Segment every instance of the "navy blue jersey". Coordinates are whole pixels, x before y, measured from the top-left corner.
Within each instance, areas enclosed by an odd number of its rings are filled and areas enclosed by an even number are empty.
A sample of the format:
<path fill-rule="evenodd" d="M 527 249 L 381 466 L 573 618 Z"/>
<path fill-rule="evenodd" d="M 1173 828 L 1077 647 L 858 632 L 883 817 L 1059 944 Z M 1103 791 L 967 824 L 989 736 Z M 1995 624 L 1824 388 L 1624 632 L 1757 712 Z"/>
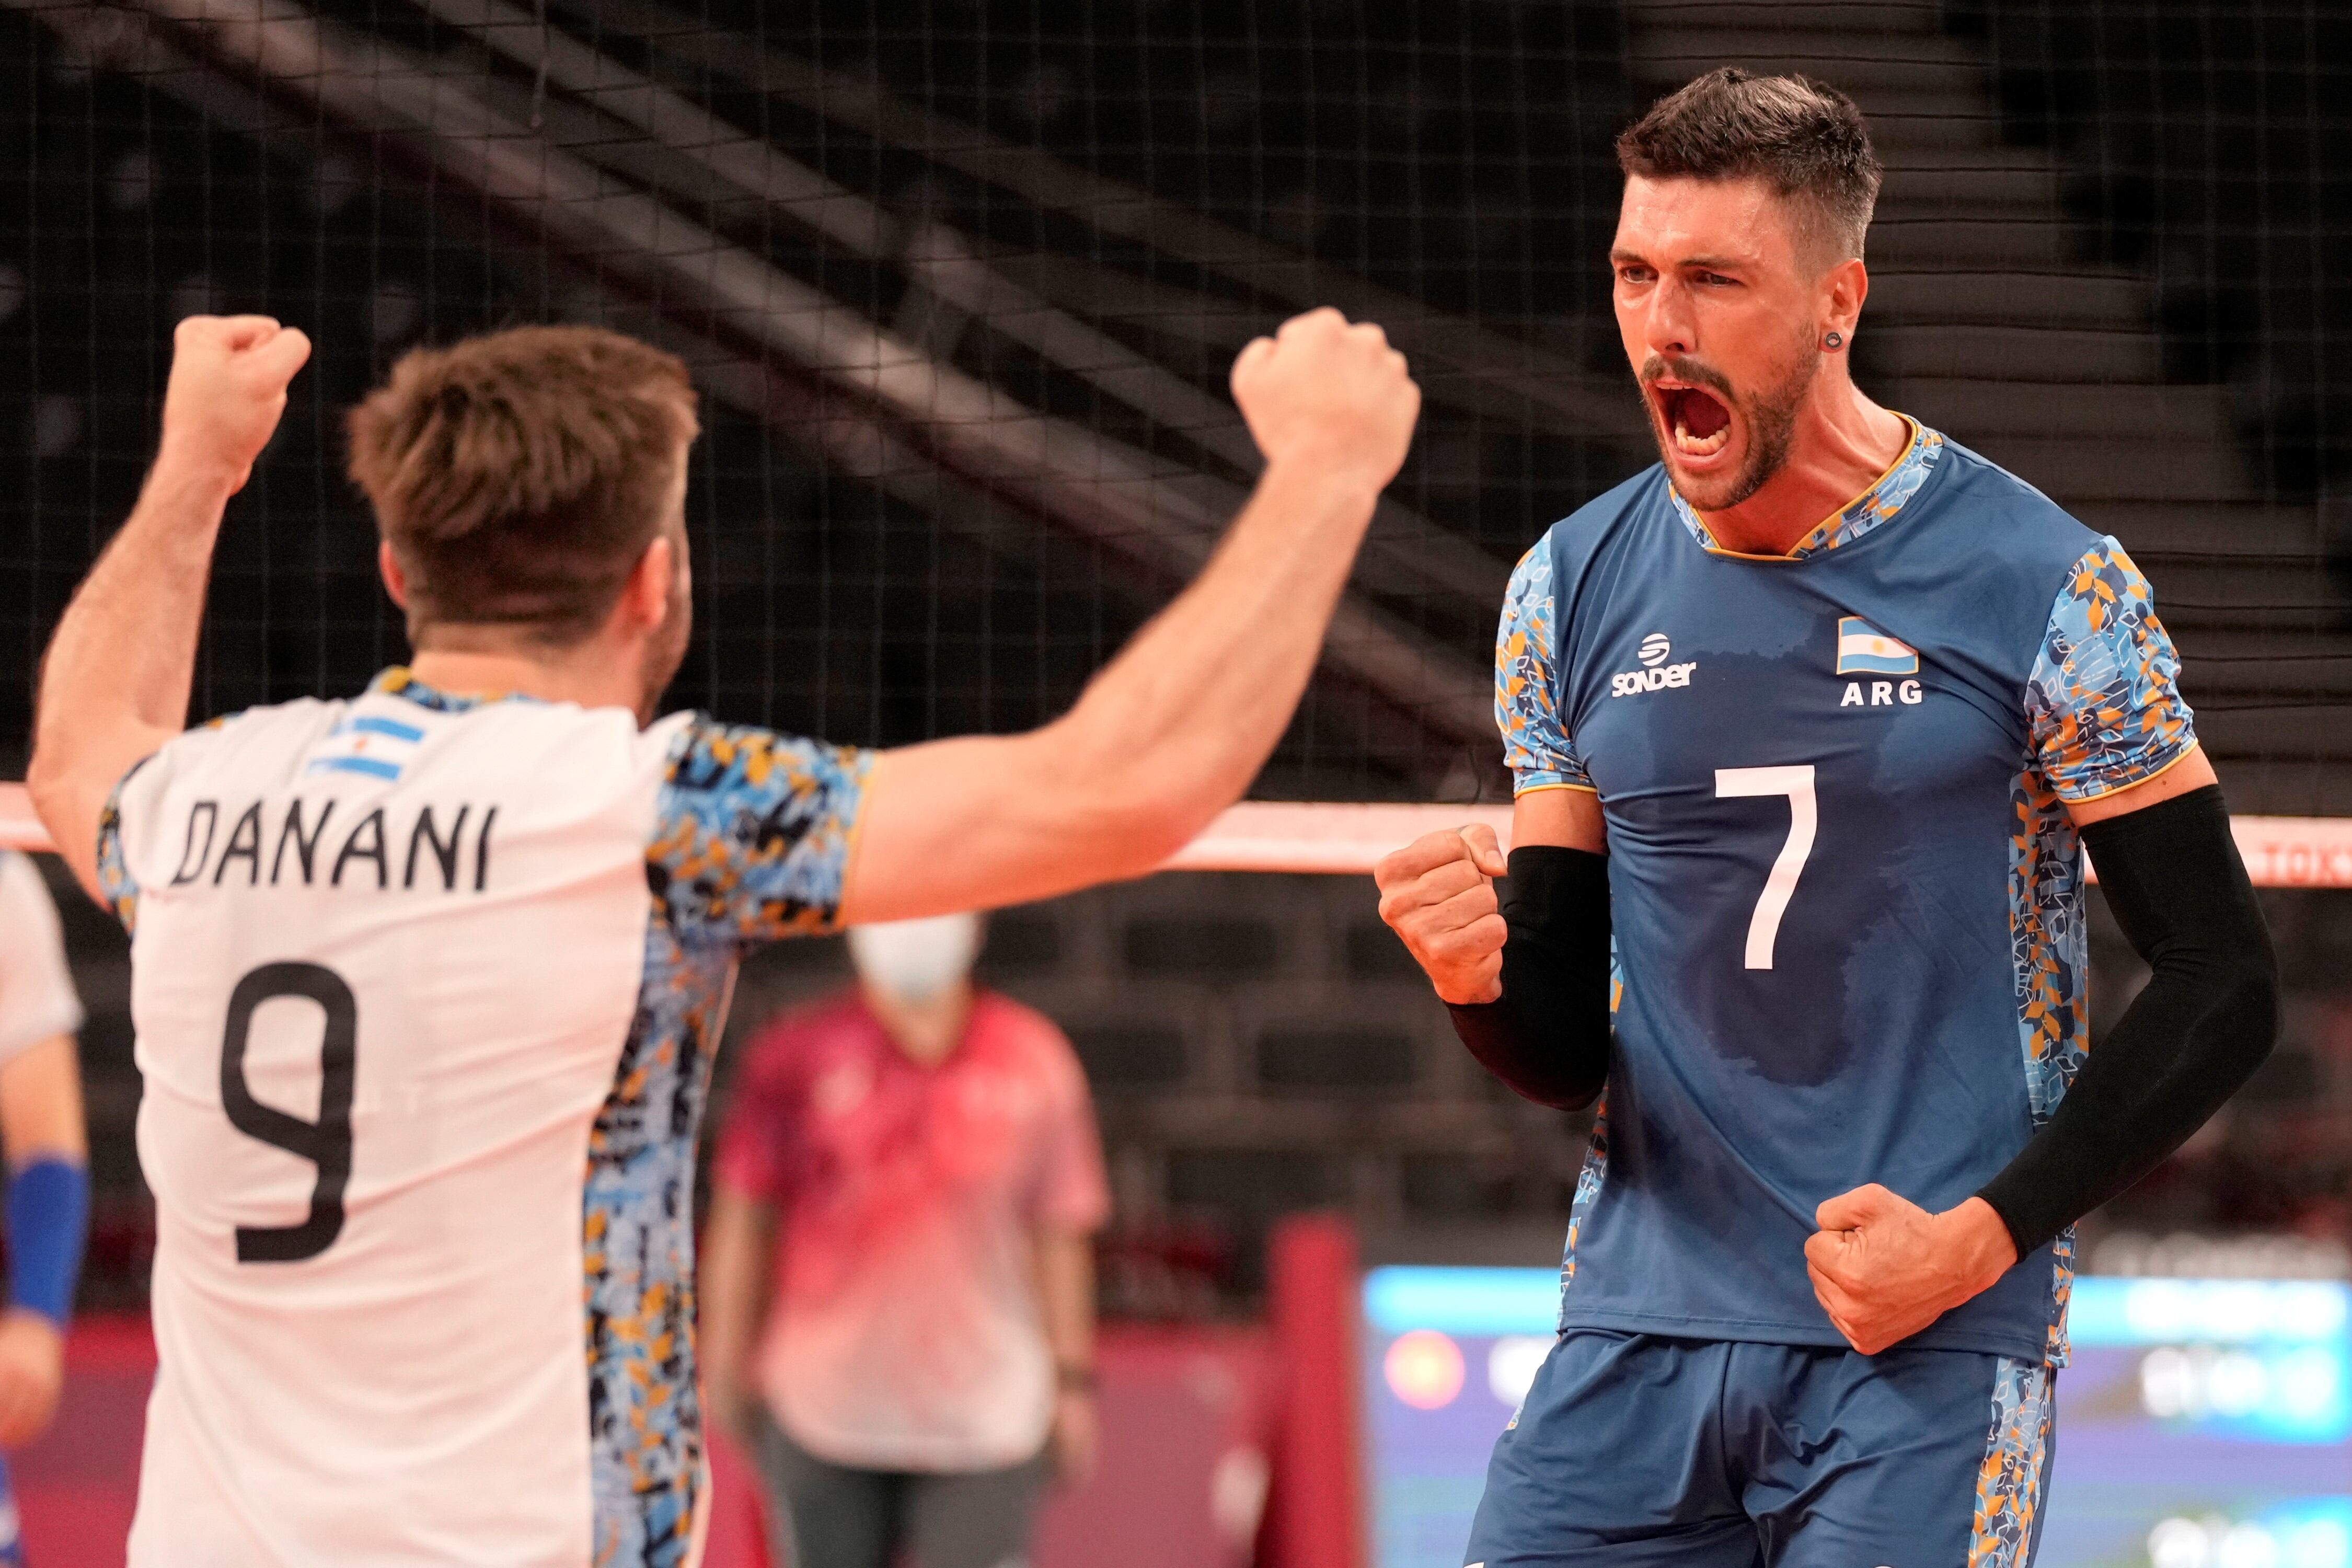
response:
<path fill-rule="evenodd" d="M 2004 1165 L 2054 1109 L 2087 1047 L 2082 852 L 2063 806 L 2147 781 L 2194 745 L 2175 657 L 2143 580 L 2124 552 L 1986 459 L 1916 426 L 1912 443 L 1879 482 L 1781 558 L 1723 551 L 1654 467 L 1555 525 L 1516 571 L 1498 644 L 1498 710 L 1517 787 L 1595 790 L 1605 817 L 1618 974 L 1615 1047 L 1603 1108 L 1572 1208 L 1561 1325 L 1829 1347 L 1843 1342 L 1814 1299 L 1801 1253 L 1821 1201 L 1873 1181 L 1934 1212 L 1961 1203 Z M 2062 1363 L 2072 1236 L 2042 1247 L 1909 1343 Z"/>

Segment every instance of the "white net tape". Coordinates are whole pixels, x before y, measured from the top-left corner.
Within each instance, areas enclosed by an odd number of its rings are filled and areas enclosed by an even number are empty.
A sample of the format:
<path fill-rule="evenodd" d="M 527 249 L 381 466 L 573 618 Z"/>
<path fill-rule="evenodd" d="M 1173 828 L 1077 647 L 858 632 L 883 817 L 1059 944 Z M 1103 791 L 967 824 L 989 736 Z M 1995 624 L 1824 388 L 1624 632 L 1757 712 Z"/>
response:
<path fill-rule="evenodd" d="M 1510 842 L 1510 809 L 1500 805 L 1250 803 L 1232 806 L 1167 863 L 1166 869 L 1369 875 L 1381 857 L 1427 832 L 1480 823 L 1492 826 L 1507 851 Z M 2352 888 L 2352 819 L 2242 816 L 2233 819 L 2234 833 L 2253 882 L 2260 887 Z M 53 847 L 20 784 L 0 784 L 0 847 L 44 852 Z"/>

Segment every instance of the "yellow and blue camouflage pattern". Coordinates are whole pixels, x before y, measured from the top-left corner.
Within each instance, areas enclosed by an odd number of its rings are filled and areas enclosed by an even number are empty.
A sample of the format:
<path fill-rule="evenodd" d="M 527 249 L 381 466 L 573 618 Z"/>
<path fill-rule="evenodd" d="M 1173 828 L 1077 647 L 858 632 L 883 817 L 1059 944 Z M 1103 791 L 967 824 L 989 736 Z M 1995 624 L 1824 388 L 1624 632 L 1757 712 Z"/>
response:
<path fill-rule="evenodd" d="M 2119 543 L 2104 537 L 2077 561 L 2056 598 L 2026 691 L 2036 769 L 2061 800 L 2084 802 L 2145 782 L 2180 759 L 2195 742 L 2192 713 L 2179 689 L 2180 660 L 2157 615 L 2151 587 Z"/>
<path fill-rule="evenodd" d="M 1985 1455 L 1979 1475 L 1967 1568 L 2022 1568 L 2031 1561 L 2040 1510 L 2046 1492 L 2054 1405 L 2054 1373 L 2050 1365 L 2000 1357 L 1993 1392 Z"/>
<path fill-rule="evenodd" d="M 677 738 L 668 759 L 646 866 L 653 903 L 639 1001 L 612 1093 L 592 1128 L 583 1213 L 583 1281 L 597 1568 L 677 1568 L 688 1560 L 704 1463 L 695 1354 L 693 1210 L 698 1139 L 736 960 L 746 942 L 835 931 L 871 753 L 697 717 Z"/>
<path fill-rule="evenodd" d="M 121 793 L 143 760 L 113 788 L 103 806 L 99 822 L 96 872 L 103 899 L 127 931 L 136 935 L 139 887 L 127 864 L 121 839 L 122 828 L 121 810 Z"/>
<path fill-rule="evenodd" d="M 1495 711 L 1517 795 L 1549 788 L 1592 789 L 1590 778 L 1569 743 L 1558 706 L 1558 676 L 1552 555 L 1548 540 L 1542 540 L 1522 556 L 1509 578 L 1496 641 Z"/>
<path fill-rule="evenodd" d="M 871 753 L 748 727 L 697 721 L 672 760 L 648 867 L 657 898 L 682 931 L 743 940 L 767 940 L 829 932 L 835 929 L 855 824 Z"/>

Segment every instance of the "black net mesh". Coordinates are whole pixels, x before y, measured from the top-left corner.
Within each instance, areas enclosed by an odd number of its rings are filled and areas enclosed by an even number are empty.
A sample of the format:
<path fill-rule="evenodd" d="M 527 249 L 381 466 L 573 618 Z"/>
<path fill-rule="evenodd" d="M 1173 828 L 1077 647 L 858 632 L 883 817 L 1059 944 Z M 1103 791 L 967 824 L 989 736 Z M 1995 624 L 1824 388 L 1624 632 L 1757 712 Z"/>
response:
<path fill-rule="evenodd" d="M 174 319 L 195 309 L 263 309 L 310 329 L 320 353 L 224 543 L 198 702 L 206 710 L 354 685 L 403 647 L 373 582 L 371 530 L 340 469 L 339 416 L 404 347 L 521 320 L 599 319 L 673 346 L 695 363 L 709 417 L 693 486 L 701 634 L 676 698 L 847 740 L 883 742 L 1039 721 L 1191 571 L 1246 488 L 1255 456 L 1222 387 L 1237 347 L 1300 304 L 1330 298 L 1424 338 L 1433 415 L 1360 580 L 1353 622 L 1265 782 L 1269 793 L 1398 797 L 1494 787 L 1483 671 L 1503 574 L 1535 530 L 1633 462 L 1632 404 L 1580 368 L 1610 195 L 1606 140 L 1628 104 L 1612 13 L 1470 5 L 1373 21 L 1318 7 L 1173 8 L 866 5 L 696 14 L 628 2 L 533 14 L 477 0 L 422 6 L 260 6 L 246 28 L 187 26 L 173 12 L 58 6 L 5 16 L 6 230 L 6 443 L 11 640 L 31 660 L 68 587 L 133 494 Z M 11 681 L 0 728 L 21 731 L 26 685 Z"/>
<path fill-rule="evenodd" d="M 1221 384 L 1237 346 L 1299 305 L 1327 300 L 1381 321 L 1411 353 L 1430 393 L 1427 422 L 1357 576 L 1350 619 L 1260 793 L 1342 798 L 1491 796 L 1500 778 L 1481 687 L 1502 574 L 1545 524 L 1645 460 L 1600 264 L 1616 199 L 1610 138 L 1641 103 L 1712 63 L 1805 70 L 1848 87 L 1870 110 L 1890 175 L 1872 248 L 1875 290 L 1854 359 L 1864 386 L 2020 470 L 2138 553 L 2185 647 L 2206 737 L 2248 809 L 2336 809 L 2351 733 L 2340 695 L 2347 391 L 2332 339 L 2349 321 L 2344 8 L 2276 3 L 1599 4 L 756 4 L 751 0 L 457 0 L 11 2 L 0 26 L 0 479 L 8 580 L 3 634 L 23 660 L 0 697 L 0 733 L 22 733 L 33 658 L 69 585 L 130 501 L 147 447 L 172 321 L 195 309 L 264 309 L 310 328 L 321 352 L 224 543 L 199 701 L 205 711 L 352 685 L 404 650 L 373 579 L 371 531 L 340 470 L 339 414 L 407 346 L 521 320 L 602 320 L 669 344 L 694 362 L 710 416 L 691 503 L 704 564 L 699 642 L 677 698 L 865 742 L 1035 722 L 1186 575 L 1247 486 L 1253 457 Z"/>

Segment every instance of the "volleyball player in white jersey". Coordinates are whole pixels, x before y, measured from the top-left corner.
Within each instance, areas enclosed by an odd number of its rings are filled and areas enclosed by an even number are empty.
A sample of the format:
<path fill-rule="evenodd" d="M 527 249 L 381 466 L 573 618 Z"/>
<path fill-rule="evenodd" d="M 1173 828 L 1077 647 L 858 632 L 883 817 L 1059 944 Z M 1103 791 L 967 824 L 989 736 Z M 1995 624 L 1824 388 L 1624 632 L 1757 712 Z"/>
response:
<path fill-rule="evenodd" d="M 138 1566 L 689 1563 L 704 1491 L 694 1360 L 690 1226 L 693 1142 L 734 958 L 746 942 L 1049 895 L 1150 869 L 1246 787 L 1294 708 L 1378 494 L 1402 459 L 1419 395 L 1379 331 L 1317 311 L 1240 356 L 1233 388 L 1268 462 L 1256 490 L 1202 575 L 1098 675 L 1069 714 L 1036 731 L 867 752 L 653 710 L 686 646 L 690 598 L 682 511 L 694 399 L 677 361 L 590 329 L 525 329 L 410 357 L 352 417 L 353 470 L 377 510 L 386 585 L 406 610 L 415 659 L 353 699 L 265 707 L 182 734 L 208 563 L 224 511 L 276 426 L 308 341 L 268 319 L 194 320 L 180 327 L 158 458 L 138 505 L 73 602 L 48 651 L 30 782 L 38 809 L 81 881 L 132 925 L 142 1161 L 159 1208 L 152 1303 L 160 1354 L 130 1558 Z"/>

